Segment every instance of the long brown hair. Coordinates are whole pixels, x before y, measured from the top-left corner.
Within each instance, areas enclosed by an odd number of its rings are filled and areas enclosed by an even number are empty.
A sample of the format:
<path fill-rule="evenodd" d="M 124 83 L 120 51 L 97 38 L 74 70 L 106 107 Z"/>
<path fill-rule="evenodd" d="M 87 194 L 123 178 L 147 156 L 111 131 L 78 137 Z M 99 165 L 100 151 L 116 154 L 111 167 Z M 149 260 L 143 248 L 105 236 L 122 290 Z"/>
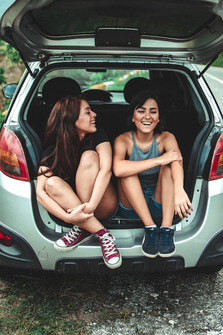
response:
<path fill-rule="evenodd" d="M 49 116 L 45 132 L 44 143 L 44 147 L 52 146 L 54 148 L 52 153 L 41 161 L 40 165 L 44 163 L 49 159 L 53 159 L 52 164 L 46 172 L 51 172 L 55 175 L 59 176 L 65 180 L 71 178 L 75 173 L 78 166 L 79 160 L 82 152 L 91 147 L 91 134 L 87 134 L 81 142 L 75 125 L 80 113 L 80 105 L 82 100 L 81 96 L 75 97 L 67 96 L 57 101 L 52 110 Z"/>

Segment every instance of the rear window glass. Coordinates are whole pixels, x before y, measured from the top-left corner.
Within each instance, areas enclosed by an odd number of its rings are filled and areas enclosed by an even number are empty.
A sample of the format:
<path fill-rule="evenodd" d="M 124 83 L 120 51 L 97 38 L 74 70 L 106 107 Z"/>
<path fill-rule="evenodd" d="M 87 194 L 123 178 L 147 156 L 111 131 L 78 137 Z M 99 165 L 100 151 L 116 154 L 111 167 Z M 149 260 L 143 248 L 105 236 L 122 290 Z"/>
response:
<path fill-rule="evenodd" d="M 85 33 L 89 34 L 94 33 L 100 27 L 138 28 L 142 35 L 150 35 L 171 37 L 178 38 L 184 38 L 192 36 L 199 31 L 216 17 L 212 14 L 213 8 L 213 3 L 197 1 L 190 1 L 188 2 L 180 0 L 175 1 L 157 0 L 153 1 L 143 0 L 134 1 L 130 0 L 121 2 L 116 0 L 106 1 L 97 0 L 93 1 L 71 0 L 57 0 L 51 4 L 40 9 L 36 9 L 29 12 L 34 22 L 42 32 L 48 35 L 57 37 Z"/>
<path fill-rule="evenodd" d="M 99 70 L 88 71 L 83 69 L 59 69 L 48 73 L 42 85 L 47 81 L 52 78 L 59 77 L 67 77 L 76 80 L 80 85 L 82 90 L 93 88 L 106 90 L 109 91 L 123 91 L 125 85 L 131 78 L 140 77 L 144 77 L 150 80 L 150 74 L 149 70 L 121 70 L 117 69 Z"/>

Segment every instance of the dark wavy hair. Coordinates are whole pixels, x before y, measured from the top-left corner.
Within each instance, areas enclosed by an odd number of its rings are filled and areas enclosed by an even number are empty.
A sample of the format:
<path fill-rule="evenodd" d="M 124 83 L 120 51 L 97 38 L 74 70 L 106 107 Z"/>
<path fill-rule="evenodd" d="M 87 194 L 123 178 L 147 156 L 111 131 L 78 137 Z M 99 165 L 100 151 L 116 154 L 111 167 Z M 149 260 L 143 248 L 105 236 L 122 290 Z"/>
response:
<path fill-rule="evenodd" d="M 52 164 L 44 174 L 51 172 L 55 175 L 59 176 L 65 180 L 67 180 L 73 176 L 74 176 L 78 166 L 81 154 L 86 150 L 90 148 L 92 143 L 92 134 L 87 134 L 81 142 L 75 124 L 79 117 L 81 100 L 85 100 L 81 96 L 75 97 L 67 96 L 57 101 L 52 110 L 48 119 L 44 139 L 44 148 L 52 146 L 53 152 L 48 156 L 43 159 L 39 165 L 43 164 L 52 159 Z"/>
<path fill-rule="evenodd" d="M 134 112 L 135 109 L 138 108 L 142 107 L 146 100 L 150 99 L 154 99 L 158 105 L 159 111 L 160 122 L 159 122 L 154 130 L 155 133 L 161 133 L 163 130 L 163 124 L 162 115 L 160 110 L 158 98 L 155 93 L 149 90 L 143 90 L 133 96 L 133 98 L 131 99 L 128 111 L 128 117 L 127 122 L 128 128 L 129 130 L 134 129 L 136 129 L 135 125 L 132 121 L 132 119 Z"/>

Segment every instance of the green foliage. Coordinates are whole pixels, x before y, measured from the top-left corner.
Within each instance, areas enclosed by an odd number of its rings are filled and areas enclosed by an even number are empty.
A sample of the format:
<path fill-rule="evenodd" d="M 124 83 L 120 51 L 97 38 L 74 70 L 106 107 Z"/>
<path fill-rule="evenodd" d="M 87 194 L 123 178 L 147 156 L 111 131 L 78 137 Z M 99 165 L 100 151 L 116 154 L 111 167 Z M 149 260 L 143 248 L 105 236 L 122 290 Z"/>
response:
<path fill-rule="evenodd" d="M 5 75 L 4 77 L 5 70 L 4 69 L 0 67 L 0 85 L 4 84 L 5 82 L 6 84 Z"/>
<path fill-rule="evenodd" d="M 117 78 L 121 76 L 122 71 L 120 70 L 115 70 L 111 72 L 111 71 L 100 72 L 96 72 L 91 75 L 90 77 L 90 81 L 88 83 L 87 81 L 87 86 L 90 87 L 97 84 L 107 82 L 113 81 L 115 77 L 116 78 L 117 76 Z"/>
<path fill-rule="evenodd" d="M 213 66 L 223 67 L 223 51 L 218 57 L 217 59 L 213 64 Z"/>
<path fill-rule="evenodd" d="M 14 64 L 16 64 L 20 67 L 24 66 L 23 65 L 23 63 L 21 59 L 18 51 L 14 49 L 11 45 L 7 44 L 6 43 L 5 52 L 6 54 L 8 59 Z"/>
<path fill-rule="evenodd" d="M 0 129 L 1 127 L 1 126 L 5 116 L 1 113 L 0 114 Z"/>
<path fill-rule="evenodd" d="M 100 84 L 106 83 L 107 89 L 112 91 L 119 91 L 123 90 L 124 87 L 127 82 L 128 81 L 132 78 L 136 77 L 137 76 L 148 78 L 148 70 L 143 71 L 143 70 L 136 71 L 116 70 L 111 70 L 113 71 L 100 72 L 96 72 L 91 75 L 86 82 L 86 88 L 92 87 L 92 86 Z"/>

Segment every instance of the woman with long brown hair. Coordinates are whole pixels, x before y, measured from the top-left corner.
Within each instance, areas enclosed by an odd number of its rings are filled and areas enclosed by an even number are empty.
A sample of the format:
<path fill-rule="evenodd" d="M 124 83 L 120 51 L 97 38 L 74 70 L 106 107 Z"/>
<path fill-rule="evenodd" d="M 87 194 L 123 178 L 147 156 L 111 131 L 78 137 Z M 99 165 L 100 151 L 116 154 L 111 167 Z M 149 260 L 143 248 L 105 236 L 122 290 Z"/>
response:
<path fill-rule="evenodd" d="M 91 238 L 92 234 L 96 235 L 101 245 L 104 261 L 107 266 L 111 268 L 116 268 L 120 266 L 122 262 L 121 256 L 115 244 L 115 239 L 111 233 L 99 222 L 99 219 L 108 219 L 115 213 L 117 206 L 117 197 L 114 189 L 110 181 L 111 176 L 112 154 L 111 146 L 106 135 L 102 129 L 97 129 L 95 120 L 97 116 L 91 109 L 88 103 L 80 97 L 66 97 L 59 100 L 55 105 L 49 117 L 45 133 L 45 139 L 44 143 L 45 147 L 40 164 L 37 180 L 37 200 L 48 212 L 67 223 L 73 224 L 71 231 L 54 243 L 54 247 L 58 250 L 65 251 L 69 251 Z"/>

